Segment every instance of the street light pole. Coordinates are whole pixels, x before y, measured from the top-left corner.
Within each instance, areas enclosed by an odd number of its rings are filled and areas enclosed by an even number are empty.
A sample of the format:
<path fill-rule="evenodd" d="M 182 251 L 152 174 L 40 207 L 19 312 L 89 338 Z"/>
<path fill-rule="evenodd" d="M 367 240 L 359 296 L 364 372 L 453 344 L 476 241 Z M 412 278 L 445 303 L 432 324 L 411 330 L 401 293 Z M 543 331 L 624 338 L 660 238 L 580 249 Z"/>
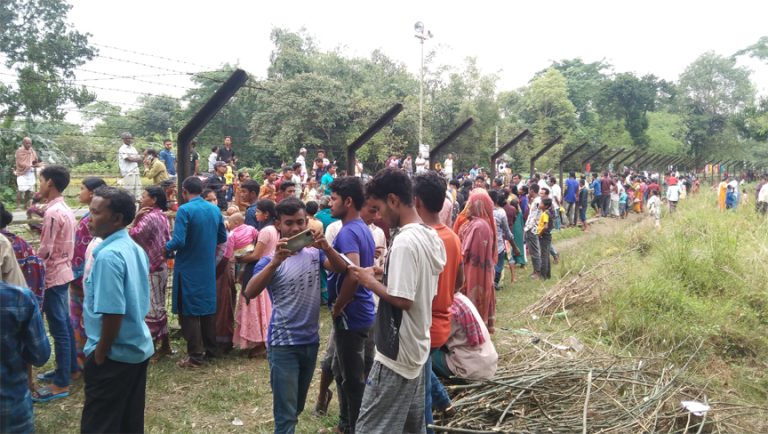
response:
<path fill-rule="evenodd" d="M 423 144 L 423 93 L 424 71 L 424 38 L 420 38 L 421 53 L 420 72 L 420 83 L 419 106 L 419 145 Z"/>
<path fill-rule="evenodd" d="M 420 77 L 419 108 L 419 146 L 423 145 L 423 102 L 424 72 L 424 42 L 433 36 L 431 32 L 425 29 L 424 25 L 420 20 L 414 24 L 415 37 L 420 40 Z"/>

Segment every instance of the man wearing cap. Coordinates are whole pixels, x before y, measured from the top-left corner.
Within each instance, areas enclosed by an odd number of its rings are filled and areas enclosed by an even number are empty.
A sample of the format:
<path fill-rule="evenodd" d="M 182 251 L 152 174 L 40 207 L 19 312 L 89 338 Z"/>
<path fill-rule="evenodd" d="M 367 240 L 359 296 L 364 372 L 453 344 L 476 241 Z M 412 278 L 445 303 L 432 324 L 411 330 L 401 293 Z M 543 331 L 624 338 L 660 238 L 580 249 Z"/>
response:
<path fill-rule="evenodd" d="M 138 152 L 132 145 L 133 139 L 131 133 L 125 132 L 120 135 L 123 143 L 120 147 L 118 153 L 118 163 L 122 178 L 122 187 L 132 194 L 134 198 L 139 199 L 142 193 L 139 169 L 138 163 L 143 161 L 143 157 Z"/>
<path fill-rule="evenodd" d="M 22 193 L 24 193 L 24 209 L 30 200 L 34 191 L 36 178 L 34 169 L 38 164 L 38 158 L 36 153 L 32 146 L 31 138 L 25 136 L 22 141 L 22 146 L 16 150 L 15 157 L 16 163 L 14 173 L 17 178 L 17 198 L 16 203 L 17 209 L 21 209 L 21 201 Z"/>

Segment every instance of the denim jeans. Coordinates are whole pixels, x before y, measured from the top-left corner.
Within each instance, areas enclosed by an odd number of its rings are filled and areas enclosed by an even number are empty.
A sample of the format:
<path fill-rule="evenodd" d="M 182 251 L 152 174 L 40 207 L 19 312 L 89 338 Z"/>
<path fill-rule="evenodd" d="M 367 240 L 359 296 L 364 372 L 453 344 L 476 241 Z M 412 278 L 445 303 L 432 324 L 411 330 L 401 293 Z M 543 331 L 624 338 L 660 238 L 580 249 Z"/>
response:
<path fill-rule="evenodd" d="M 440 349 L 432 349 L 426 363 L 424 368 L 425 386 L 425 424 L 428 425 L 434 423 L 432 411 L 433 407 L 439 410 L 443 410 L 447 408 L 451 405 L 451 400 L 446 390 L 432 369 L 432 360 L 433 354 L 440 353 Z M 426 433 L 434 433 L 434 431 L 428 428 Z"/>
<path fill-rule="evenodd" d="M 499 289 L 499 284 L 504 266 L 506 263 L 506 251 L 498 252 L 497 262 L 494 268 L 495 275 L 494 276 L 494 282 L 496 289 Z"/>
<path fill-rule="evenodd" d="M 425 425 L 428 426 L 434 423 L 432 408 L 433 401 L 432 392 L 432 371 L 431 354 L 427 359 L 427 360 L 423 368 L 424 370 L 423 374 L 425 386 L 424 390 L 425 392 Z M 434 434 L 434 430 L 427 428 L 426 431 L 429 434 Z"/>
<path fill-rule="evenodd" d="M 315 368 L 319 344 L 306 344 L 308 345 L 272 346 L 268 348 L 268 359 L 270 367 L 270 381 L 273 397 L 273 413 L 275 428 L 274 433 L 294 433 L 298 420 L 299 414 L 303 411 L 308 391 Z"/>
<path fill-rule="evenodd" d="M 49 332 L 54 341 L 55 357 L 55 373 L 52 383 L 59 387 L 68 387 L 71 382 L 71 373 L 78 372 L 77 357 L 77 351 L 74 339 L 74 334 L 69 314 L 69 298 L 68 283 L 47 288 L 44 293 L 43 310 L 48 323 Z"/>

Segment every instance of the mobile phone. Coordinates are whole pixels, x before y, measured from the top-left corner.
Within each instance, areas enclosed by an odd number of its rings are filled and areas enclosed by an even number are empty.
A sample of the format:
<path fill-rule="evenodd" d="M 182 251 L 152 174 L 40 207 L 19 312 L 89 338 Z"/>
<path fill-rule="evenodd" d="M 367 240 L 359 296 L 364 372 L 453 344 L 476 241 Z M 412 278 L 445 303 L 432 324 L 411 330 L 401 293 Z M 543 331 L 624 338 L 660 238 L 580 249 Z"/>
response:
<path fill-rule="evenodd" d="M 355 264 L 345 255 L 341 253 L 339 253 L 339 256 L 346 262 L 348 266 L 355 266 Z"/>
<path fill-rule="evenodd" d="M 314 237 L 310 229 L 307 229 L 303 231 L 290 238 L 286 241 L 285 248 L 292 252 L 296 252 L 307 246 L 311 245 L 314 241 Z"/>

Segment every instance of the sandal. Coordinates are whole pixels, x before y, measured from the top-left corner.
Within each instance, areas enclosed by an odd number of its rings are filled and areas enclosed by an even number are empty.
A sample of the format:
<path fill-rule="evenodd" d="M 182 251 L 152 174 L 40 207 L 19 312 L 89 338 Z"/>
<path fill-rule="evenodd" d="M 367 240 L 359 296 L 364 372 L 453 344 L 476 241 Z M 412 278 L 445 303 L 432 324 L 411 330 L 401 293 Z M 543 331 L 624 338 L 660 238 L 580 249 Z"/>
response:
<path fill-rule="evenodd" d="M 195 361 L 188 357 L 177 362 L 177 366 L 178 366 L 182 368 L 191 368 L 189 369 L 198 368 L 202 366 L 203 365 L 199 362 Z"/>
<path fill-rule="evenodd" d="M 42 387 L 32 392 L 32 401 L 38 403 L 42 403 L 49 402 L 54 400 L 63 398 L 68 397 L 70 393 L 69 390 L 63 391 L 55 394 L 47 387 Z"/>

